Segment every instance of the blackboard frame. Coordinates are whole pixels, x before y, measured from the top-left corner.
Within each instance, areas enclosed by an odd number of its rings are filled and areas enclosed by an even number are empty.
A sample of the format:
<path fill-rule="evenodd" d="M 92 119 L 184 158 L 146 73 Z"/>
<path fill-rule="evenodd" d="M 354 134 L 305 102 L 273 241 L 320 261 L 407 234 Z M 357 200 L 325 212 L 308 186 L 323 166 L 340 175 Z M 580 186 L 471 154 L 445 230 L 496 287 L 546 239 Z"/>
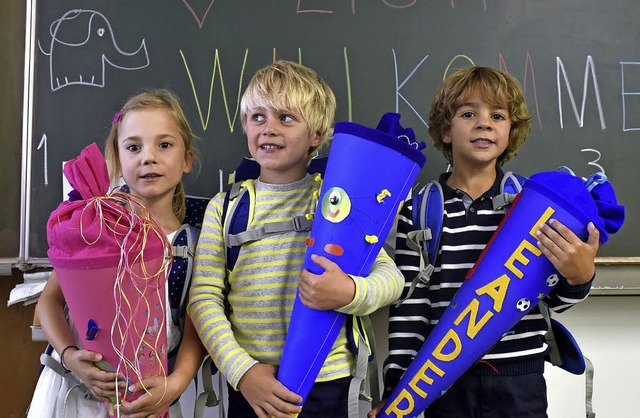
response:
<path fill-rule="evenodd" d="M 356 94 L 356 88 L 351 89 L 350 84 L 355 84 L 355 80 L 349 80 L 348 72 L 345 68 L 348 62 L 353 65 L 356 61 L 353 54 L 353 49 L 336 44 L 332 39 L 324 47 L 332 53 L 331 60 L 336 61 L 332 64 L 337 68 L 342 67 L 340 71 L 336 70 L 336 73 L 327 74 L 319 57 L 308 58 L 304 48 L 286 47 L 275 47 L 268 53 L 261 51 L 262 56 L 260 65 L 256 61 L 254 69 L 265 63 L 265 59 L 270 55 L 296 60 L 300 60 L 304 63 L 314 67 L 318 66 L 318 72 L 340 87 L 335 90 L 340 90 L 338 94 L 339 104 L 342 99 L 342 108 L 339 112 L 338 120 L 351 120 L 365 124 L 374 125 L 378 115 L 385 111 L 399 110 L 410 118 L 412 123 L 417 123 L 419 128 L 425 128 L 418 125 L 423 117 L 417 110 L 413 109 L 412 104 L 420 95 L 415 95 L 413 91 L 407 91 L 409 87 L 404 84 L 412 81 L 410 72 L 424 71 L 423 63 L 427 58 L 432 59 L 432 54 L 426 54 L 423 49 L 408 58 L 401 54 L 402 48 L 388 48 L 387 53 L 387 61 L 393 63 L 392 67 L 396 70 L 394 91 L 390 96 L 396 101 L 389 100 L 382 105 L 374 106 L 375 111 L 367 112 L 358 112 L 357 107 L 352 105 L 357 101 L 351 101 L 352 94 Z M 35 106 L 38 102 L 36 87 L 36 67 L 38 63 L 40 51 L 38 52 L 36 26 L 39 18 L 38 11 L 38 4 L 42 3 L 35 0 L 30 0 L 27 7 L 27 31 L 31 30 L 31 37 L 26 47 L 25 62 L 25 70 L 28 75 L 25 79 L 25 121 L 23 131 L 23 182 L 22 211 L 20 260 L 26 265 L 47 265 L 48 261 L 42 254 L 42 250 L 34 251 L 30 245 L 34 241 L 33 232 L 33 223 L 31 218 L 32 202 L 32 194 L 37 193 L 33 186 L 33 155 L 34 149 L 37 145 L 35 143 L 39 134 L 34 124 L 37 118 Z M 589 96 L 590 101 L 584 101 L 588 117 L 580 121 L 578 127 L 570 125 L 578 120 L 577 112 L 577 106 L 574 102 L 571 106 L 566 106 L 567 96 L 561 94 L 562 88 L 568 89 L 569 80 L 580 80 L 580 76 L 574 76 L 580 73 L 581 64 L 585 65 L 585 86 L 589 80 L 587 76 L 588 68 L 599 68 L 597 62 L 594 64 L 594 55 L 582 54 L 582 62 L 574 62 L 570 65 L 561 59 L 557 59 L 555 63 L 558 80 L 558 101 L 565 100 L 565 108 L 558 106 L 560 114 L 564 110 L 565 114 L 564 119 L 560 117 L 560 124 L 567 124 L 559 129 L 563 132 L 567 132 L 568 143 L 575 142 L 575 138 L 587 131 L 580 131 L 585 128 L 592 130 L 589 134 L 593 136 L 588 142 L 598 142 L 598 135 L 606 135 L 605 129 L 598 130 L 598 119 L 597 115 L 598 109 L 593 103 L 593 97 Z M 357 7 L 355 2 L 351 2 L 351 12 L 336 1 L 324 2 L 312 1 L 304 2 L 298 1 L 296 6 L 294 1 L 287 6 L 278 6 L 293 8 L 295 13 L 291 13 L 290 19 L 301 19 L 301 16 L 313 16 L 318 20 L 323 19 L 327 16 L 341 14 L 343 20 L 357 19 L 358 13 L 367 14 L 367 18 L 377 21 L 376 14 L 382 10 L 388 14 L 393 8 L 405 18 L 409 16 L 413 8 L 424 7 L 430 7 L 424 5 L 420 6 L 413 2 L 397 2 L 396 6 L 392 6 L 393 2 L 383 1 L 375 7 L 361 5 Z M 465 61 L 472 62 L 482 65 L 503 66 L 507 68 L 508 59 L 504 58 L 506 54 L 497 53 L 493 60 L 489 60 L 485 55 L 480 59 L 472 59 L 469 54 L 460 54 L 456 55 L 450 54 L 437 67 L 441 69 L 458 66 L 465 65 Z M 506 6 L 507 2 L 495 2 L 488 6 L 485 2 L 478 2 L 475 9 L 471 9 L 471 6 L 456 5 L 452 2 L 448 7 L 452 10 L 467 8 L 461 13 L 470 20 L 476 14 L 480 20 L 483 14 L 491 13 L 492 8 L 498 9 Z M 533 173 L 531 166 L 528 162 L 544 160 L 545 156 L 535 151 L 530 139 L 523 149 L 521 153 L 527 161 L 513 166 L 514 169 L 522 170 L 524 175 L 529 175 Z M 640 264 L 640 257 L 636 257 L 633 252 L 621 255 L 604 251 L 603 257 L 598 258 L 599 263 L 608 264 L 614 263 L 633 264 Z M 603 155 L 604 163 L 608 173 L 613 172 L 612 179 L 626 181 L 625 171 L 633 167 L 626 159 L 621 169 L 611 169 L 610 161 L 616 162 L 617 158 L 621 159 L 625 156 L 618 152 L 619 156 Z M 559 14 L 572 12 L 575 16 L 575 7 L 572 11 L 570 6 L 580 6 L 577 14 L 586 20 L 598 17 L 598 11 L 586 13 L 582 8 L 584 1 L 572 0 L 571 5 L 567 5 L 555 13 Z M 192 125 L 197 125 L 199 121 L 204 128 L 202 109 L 196 109 L 206 101 L 191 101 L 187 108 L 191 111 Z M 549 117 L 543 113 L 537 113 L 537 118 L 534 122 L 534 129 L 533 136 L 543 134 L 542 120 Z M 530 82 L 534 79 L 527 78 L 527 70 L 533 72 L 533 68 L 525 63 L 524 70 L 517 71 L 516 77 Z M 627 130 L 625 125 L 626 121 L 620 121 L 618 117 L 613 117 L 614 122 L 618 122 L 623 128 L 623 132 L 618 136 L 627 136 L 634 135 L 633 130 Z M 523 1 L 521 6 L 522 10 L 527 8 L 532 9 L 536 7 L 546 7 L 539 2 Z M 435 161 L 436 166 L 444 167 L 443 160 L 432 151 L 428 156 L 429 161 Z M 206 20 L 196 18 L 195 21 L 198 25 L 200 30 L 211 22 L 213 14 L 209 14 Z M 638 63 L 621 57 L 619 63 L 619 71 L 623 73 L 625 66 Z M 517 23 L 509 22 L 509 18 L 514 19 L 515 10 L 514 15 L 500 12 L 500 18 L 504 20 L 507 27 L 511 24 L 517 26 Z M 592 161 L 588 157 L 576 158 L 578 165 L 586 166 Z M 221 2 L 211 3 L 212 7 L 209 13 L 215 13 L 226 5 L 220 6 Z M 216 59 L 221 60 L 224 58 L 218 58 L 218 54 L 223 52 L 223 48 L 212 48 L 211 53 Z M 420 178 L 423 182 L 442 169 L 431 169 L 427 175 Z M 432 90 L 440 78 L 430 74 L 431 80 L 429 86 Z M 543 29 L 552 27 L 555 18 L 549 15 L 550 22 L 542 24 Z M 634 199 L 628 207 L 628 214 L 633 213 L 633 209 L 638 205 Z M 193 57 L 187 53 L 181 54 L 184 64 Z M 260 21 L 259 16 L 252 15 L 247 18 L 252 22 Z M 574 151 L 581 148 L 580 144 L 571 143 L 571 147 Z M 447 7 L 440 5 L 437 11 L 445 14 Z M 575 171 L 580 175 L 589 174 L 582 168 Z M 199 82 L 195 80 L 194 85 L 206 85 L 202 77 Z M 576 121 L 570 119 L 572 106 L 576 116 Z M 634 3 L 621 3 L 625 8 L 634 7 Z M 596 49 L 608 46 L 607 41 L 603 41 Z M 533 109 L 538 105 L 537 98 L 530 105 Z M 560 144 L 559 150 L 563 151 L 563 147 L 570 149 L 567 144 Z M 360 11 L 368 7 L 378 11 Z M 188 18 L 194 18 L 198 11 L 190 10 L 193 16 Z M 236 52 L 234 58 L 242 57 L 242 53 Z M 515 37 L 524 35 L 514 30 Z M 401 38 L 398 42 L 409 42 L 406 38 Z M 606 70 L 611 71 L 612 67 L 608 62 Z M 526 60 L 533 59 L 527 51 Z M 625 19 L 622 15 L 616 15 L 616 19 Z M 274 17 L 268 13 L 263 19 Z M 216 123 L 225 123 L 223 117 Z M 558 30 L 559 34 L 566 35 L 563 30 Z M 117 103 L 113 103 L 112 107 L 117 110 Z M 456 29 L 461 25 L 460 21 L 456 23 Z M 399 68 L 403 70 L 403 74 L 398 74 Z M 245 84 L 250 74 L 244 77 Z M 240 126 L 236 125 L 235 136 Z M 596 148 L 587 145 L 584 149 Z M 628 181 L 633 183 L 634 179 L 630 177 Z M 317 27 L 319 23 L 315 22 L 312 26 Z M 346 80 L 338 80 L 342 75 Z M 611 36 L 608 32 L 602 36 Z M 554 160 L 553 156 L 549 156 L 549 160 Z M 425 135 L 422 140 L 428 141 Z M 609 5 L 607 9 L 615 9 Z M 231 121 L 227 114 L 227 122 Z M 557 130 L 557 125 L 551 128 Z M 496 53 L 498 48 L 491 51 Z M 614 235 L 613 240 L 619 239 Z M 537 129 L 535 123 L 540 124 Z M 199 77 L 193 73 L 194 78 Z M 606 121 L 611 125 L 610 119 Z M 562 75 L 565 80 L 563 85 Z M 510 70 L 515 66 L 509 66 Z M 239 84 L 242 85 L 242 77 Z M 628 98 L 634 98 L 630 94 Z M 575 99 L 572 95 L 569 99 Z M 544 167 L 548 170 L 552 167 Z M 483 51 L 478 54 L 487 53 Z M 578 44 L 582 41 L 578 39 Z M 640 51 L 636 55 L 640 56 Z M 225 56 L 225 60 L 230 58 Z M 602 127 L 602 117 L 600 121 Z M 508 169 L 513 168 L 508 165 Z M 398 22 L 402 23 L 401 18 Z M 39 238 L 43 237 L 40 233 Z M 616 25 L 620 27 L 625 25 Z M 219 70 L 222 71 L 222 65 Z M 106 120 L 107 116 L 102 118 Z M 419 61 L 422 56 L 423 60 Z M 243 3 L 251 3 L 246 1 Z M 635 154 L 635 150 L 631 154 Z"/>

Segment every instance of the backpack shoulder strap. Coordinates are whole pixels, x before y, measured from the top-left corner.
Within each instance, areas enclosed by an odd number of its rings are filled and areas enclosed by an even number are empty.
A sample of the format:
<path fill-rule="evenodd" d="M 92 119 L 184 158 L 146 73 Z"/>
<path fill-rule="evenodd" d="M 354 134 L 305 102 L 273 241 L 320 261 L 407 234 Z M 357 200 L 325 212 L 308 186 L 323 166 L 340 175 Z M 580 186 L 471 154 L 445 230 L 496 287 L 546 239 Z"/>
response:
<path fill-rule="evenodd" d="M 374 347 L 376 347 L 374 331 L 369 315 L 361 316 L 349 315 L 347 322 L 347 336 L 348 334 L 351 350 L 356 354 L 356 364 L 355 371 L 350 383 L 348 395 L 348 418 L 359 418 L 359 400 L 365 400 L 370 402 L 375 406 L 380 400 L 380 389 L 378 377 L 378 368 L 374 353 Z"/>
<path fill-rule="evenodd" d="M 221 223 L 223 231 L 223 237 L 225 245 L 225 256 L 228 270 L 232 270 L 239 254 L 240 246 L 230 243 L 230 237 L 238 232 L 246 230 L 253 218 L 253 205 L 255 201 L 255 185 L 252 179 L 234 183 L 229 191 L 225 193 L 223 203 Z"/>
<path fill-rule="evenodd" d="M 223 391 L 223 385 L 221 373 L 218 372 L 214 365 L 210 356 L 207 356 L 200 368 L 202 387 L 202 392 L 198 393 L 198 381 L 197 374 L 194 378 L 194 382 L 196 389 L 196 396 L 194 408 L 194 418 L 203 418 L 206 407 L 211 407 L 218 406 L 219 418 L 225 418 L 226 416 L 224 404 L 221 399 L 219 399 L 213 386 L 213 375 L 218 374 L 218 392 L 222 397 Z"/>
<path fill-rule="evenodd" d="M 296 231 L 306 231 L 311 228 L 313 221 L 312 217 L 301 216 L 297 216 L 284 221 L 268 222 L 256 227 L 250 227 L 253 217 L 256 197 L 255 194 L 255 185 L 253 180 L 248 180 L 243 183 L 243 188 L 241 199 L 235 199 L 240 204 L 231 206 L 228 217 L 231 223 L 229 228 L 225 228 L 225 241 L 228 247 L 239 247 L 246 243 L 257 241 L 269 236 L 285 232 Z M 243 193 L 244 189 L 249 193 Z M 247 198 L 244 197 L 248 194 Z"/>
<path fill-rule="evenodd" d="M 521 190 L 526 178 L 509 171 L 505 173 L 500 186 L 501 193 L 498 195 L 492 198 L 493 209 L 499 209 L 509 205 L 513 202 L 516 196 Z"/>
<path fill-rule="evenodd" d="M 549 308 L 541 302 L 538 305 L 543 318 L 547 321 L 548 330 L 545 336 L 545 341 L 550 348 L 550 351 L 546 358 L 550 363 L 574 374 L 585 374 L 585 404 L 586 418 L 595 418 L 596 414 L 593 410 L 592 400 L 593 392 L 593 383 L 594 367 L 592 362 L 587 357 L 583 355 L 577 344 L 570 335 L 569 331 L 557 321 L 551 318 Z M 564 360 L 562 348 L 572 352 L 564 354 L 572 357 L 573 362 L 577 364 L 584 360 L 584 367 L 574 365 L 576 364 L 567 365 Z M 569 348 L 567 344 L 573 345 Z M 564 341 L 562 344 L 558 341 Z"/>
<path fill-rule="evenodd" d="M 411 249 L 418 251 L 420 254 L 420 271 L 413 280 L 408 291 L 407 296 L 396 303 L 398 305 L 411 296 L 419 281 L 427 285 L 435 268 L 435 263 L 439 249 L 441 232 L 443 227 L 444 205 L 444 198 L 442 188 L 438 181 L 433 181 L 426 184 L 418 193 L 413 196 L 412 219 L 414 229 L 407 234 L 407 246 Z"/>
<path fill-rule="evenodd" d="M 186 277 L 183 283 L 179 307 L 182 308 L 185 302 L 187 293 L 189 288 L 193 270 L 193 266 L 197 242 L 200 233 L 200 229 L 188 224 L 183 224 L 175 233 L 173 237 L 172 250 L 174 257 L 179 257 L 187 260 Z M 176 240 L 183 231 L 186 235 L 186 245 L 174 245 Z M 171 276 L 170 274 L 169 280 L 171 280 Z"/>

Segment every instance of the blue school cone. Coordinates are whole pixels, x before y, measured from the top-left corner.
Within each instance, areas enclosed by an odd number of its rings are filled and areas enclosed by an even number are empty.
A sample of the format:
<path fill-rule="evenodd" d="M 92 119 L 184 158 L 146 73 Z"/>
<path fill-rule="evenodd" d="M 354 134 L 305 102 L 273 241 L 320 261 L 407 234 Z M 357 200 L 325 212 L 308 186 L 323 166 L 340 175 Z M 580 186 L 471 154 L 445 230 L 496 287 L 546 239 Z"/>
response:
<path fill-rule="evenodd" d="M 420 151 L 425 145 L 416 143 L 413 131 L 399 126 L 400 114 L 386 113 L 376 130 L 349 122 L 337 123 L 313 225 L 309 239 L 303 267 L 315 274 L 322 274 L 324 270 L 311 260 L 312 254 L 325 256 L 337 264 L 347 274 L 367 276 L 393 224 L 400 205 L 407 196 L 419 172 L 426 160 Z M 306 307 L 300 300 L 298 294 L 295 301 L 277 379 L 289 389 L 297 393 L 305 400 L 331 349 L 348 315 L 334 311 L 321 311 Z"/>
<path fill-rule="evenodd" d="M 553 289 L 559 280 L 557 270 L 536 246 L 538 226 L 553 218 L 560 221 L 585 242 L 588 236 L 587 224 L 592 221 L 599 231 L 601 244 L 608 240 L 608 233 L 617 231 L 623 223 L 624 209 L 613 202 L 607 205 L 608 214 L 604 214 L 596 200 L 600 200 L 581 179 L 565 172 L 547 172 L 534 175 L 525 183 L 522 191 L 460 288 L 387 401 L 378 417 L 383 418 L 414 417 L 423 411 L 444 392 L 530 310 Z M 610 229 L 607 222 L 614 226 Z"/>

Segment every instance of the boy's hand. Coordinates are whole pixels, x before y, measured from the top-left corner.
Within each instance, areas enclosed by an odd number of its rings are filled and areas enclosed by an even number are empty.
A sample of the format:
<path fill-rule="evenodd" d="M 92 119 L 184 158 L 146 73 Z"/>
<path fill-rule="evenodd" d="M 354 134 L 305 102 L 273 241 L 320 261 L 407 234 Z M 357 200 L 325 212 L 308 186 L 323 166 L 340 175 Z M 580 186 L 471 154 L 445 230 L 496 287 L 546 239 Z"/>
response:
<path fill-rule="evenodd" d="M 310 272 L 306 269 L 303 269 L 299 277 L 299 292 L 301 301 L 308 307 L 320 310 L 329 310 L 343 307 L 351 303 L 355 295 L 355 283 L 348 275 L 343 272 L 337 264 L 325 257 L 313 254 L 311 257 L 313 261 L 321 267 L 324 271 L 321 275 L 317 275 Z"/>
<path fill-rule="evenodd" d="M 165 378 L 160 376 L 149 377 L 130 386 L 129 389 L 133 394 L 146 388 L 147 392 L 143 393 L 140 397 L 131 402 L 127 401 L 122 402 L 121 411 L 125 413 L 124 418 L 154 418 L 160 416 L 183 391 L 172 384 L 171 375 Z M 165 389 L 165 381 L 166 383 L 166 392 Z"/>
<path fill-rule="evenodd" d="M 571 230 L 555 219 L 551 219 L 548 224 L 542 225 L 536 234 L 538 239 L 538 247 L 557 269 L 561 275 L 565 277 L 570 284 L 575 286 L 587 283 L 595 275 L 595 266 L 594 261 L 599 245 L 599 232 L 593 223 L 589 223 L 588 228 L 589 236 L 586 243 L 577 237 Z"/>
<path fill-rule="evenodd" d="M 77 375 L 96 398 L 102 401 L 107 401 L 109 397 L 114 397 L 116 394 L 116 388 L 115 384 L 117 373 L 103 371 L 96 367 L 95 363 L 101 361 L 103 357 L 100 353 L 84 350 L 67 350 L 64 354 L 64 363 L 68 369 L 72 371 Z M 126 383 L 122 382 L 119 385 L 121 389 L 126 387 Z"/>
<path fill-rule="evenodd" d="M 386 399 L 382 399 L 372 410 L 368 412 L 367 417 L 368 418 L 376 418 L 377 416 L 381 411 L 383 407 L 386 402 Z"/>
<path fill-rule="evenodd" d="M 299 414 L 302 408 L 294 404 L 302 402 L 302 398 L 295 393 L 289 390 L 276 379 L 276 367 L 269 365 L 257 363 L 252 366 L 243 376 L 240 380 L 238 387 L 242 394 L 249 403 L 259 418 L 291 418 L 291 414 Z"/>

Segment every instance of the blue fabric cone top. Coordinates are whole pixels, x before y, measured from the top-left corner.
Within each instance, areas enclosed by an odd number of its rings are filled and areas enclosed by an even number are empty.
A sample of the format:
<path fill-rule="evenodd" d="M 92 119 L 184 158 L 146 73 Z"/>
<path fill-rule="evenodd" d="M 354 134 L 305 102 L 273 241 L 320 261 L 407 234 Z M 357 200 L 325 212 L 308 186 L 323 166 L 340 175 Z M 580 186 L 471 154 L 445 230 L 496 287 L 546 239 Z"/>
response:
<path fill-rule="evenodd" d="M 379 144 L 392 149 L 408 157 L 421 167 L 423 167 L 426 161 L 426 157 L 421 152 L 427 145 L 423 142 L 416 142 L 414 130 L 410 128 L 403 128 L 399 122 L 401 115 L 397 113 L 390 112 L 383 115 L 376 129 L 374 129 L 350 122 L 338 122 L 335 124 L 334 135 L 345 134 L 351 135 L 379 143 Z"/>
<path fill-rule="evenodd" d="M 566 172 L 558 171 L 544 172 L 535 174 L 526 181 L 525 186 L 533 189 L 553 200 L 561 203 L 566 210 L 586 225 L 592 221 L 600 233 L 600 245 L 607 242 L 610 234 L 617 232 L 624 222 L 625 213 L 624 207 L 618 204 L 614 190 L 612 186 L 604 175 L 600 173 L 591 176 L 585 181 L 578 177 Z"/>

